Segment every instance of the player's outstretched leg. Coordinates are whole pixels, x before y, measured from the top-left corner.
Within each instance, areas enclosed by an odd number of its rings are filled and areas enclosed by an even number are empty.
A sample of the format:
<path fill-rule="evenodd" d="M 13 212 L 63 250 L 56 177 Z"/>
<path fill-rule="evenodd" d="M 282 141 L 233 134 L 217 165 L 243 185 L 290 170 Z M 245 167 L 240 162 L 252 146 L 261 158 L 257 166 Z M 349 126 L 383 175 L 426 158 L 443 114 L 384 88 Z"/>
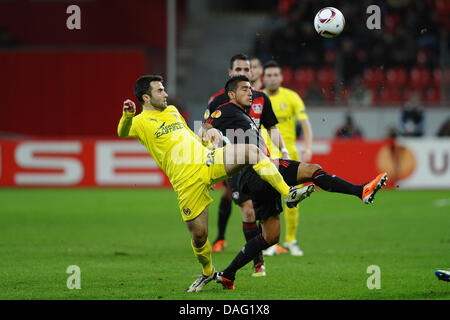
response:
<path fill-rule="evenodd" d="M 307 188 L 289 187 L 286 183 L 275 165 L 270 160 L 257 146 L 248 144 L 235 144 L 233 145 L 227 145 L 224 149 L 224 160 L 225 170 L 228 176 L 231 176 L 246 166 L 250 164 L 258 175 L 280 193 L 283 198 L 286 199 L 286 204 L 290 207 L 294 207 L 301 201 L 310 195 L 314 191 L 313 187 Z M 307 196 L 304 192 L 308 192 Z"/>
<path fill-rule="evenodd" d="M 356 196 L 362 200 L 365 204 L 373 203 L 374 198 L 376 193 L 386 184 L 387 176 L 386 172 L 381 173 L 374 179 L 368 183 L 361 185 L 355 185 L 335 175 L 331 175 L 322 169 L 320 165 L 316 164 L 300 163 L 298 167 L 297 179 L 298 183 L 312 182 L 324 190 L 330 192 L 334 192 L 352 195 Z"/>
<path fill-rule="evenodd" d="M 364 185 L 362 197 L 363 202 L 367 204 L 373 203 L 374 198 L 377 191 L 381 189 L 382 187 L 386 185 L 387 178 L 387 174 L 388 173 L 385 172 L 381 173 L 374 179 L 370 182 Z"/>

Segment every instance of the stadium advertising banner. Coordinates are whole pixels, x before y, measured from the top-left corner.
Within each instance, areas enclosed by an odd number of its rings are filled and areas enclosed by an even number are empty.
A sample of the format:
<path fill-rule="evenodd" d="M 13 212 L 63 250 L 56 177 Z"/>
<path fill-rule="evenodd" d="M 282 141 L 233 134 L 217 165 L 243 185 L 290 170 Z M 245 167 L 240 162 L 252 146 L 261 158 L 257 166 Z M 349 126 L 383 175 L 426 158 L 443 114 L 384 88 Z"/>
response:
<path fill-rule="evenodd" d="M 428 189 L 445 189 L 450 188 L 450 139 L 399 139 L 396 144 L 397 152 L 397 165 L 398 179 L 401 179 L 401 188 Z"/>
<path fill-rule="evenodd" d="M 99 139 L 63 139 L 19 140 L 0 140 L 0 187 L 170 187 L 170 183 L 166 175 L 162 172 L 143 146 L 133 140 Z M 404 189 L 450 189 L 450 141 L 446 139 L 399 139 L 395 140 L 318 140 L 313 142 L 313 158 L 311 162 L 320 164 L 326 171 L 351 180 L 357 183 L 364 183 L 381 171 L 387 171 L 389 175 L 389 186 Z M 299 141 L 298 146 L 299 150 L 303 147 Z"/>
<path fill-rule="evenodd" d="M 1 163 L 0 186 L 34 186 L 73 187 L 84 186 L 88 187 L 97 186 L 135 186 L 158 187 L 169 187 L 170 183 L 166 175 L 162 172 L 143 146 L 134 141 L 118 140 L 84 140 L 0 140 Z"/>

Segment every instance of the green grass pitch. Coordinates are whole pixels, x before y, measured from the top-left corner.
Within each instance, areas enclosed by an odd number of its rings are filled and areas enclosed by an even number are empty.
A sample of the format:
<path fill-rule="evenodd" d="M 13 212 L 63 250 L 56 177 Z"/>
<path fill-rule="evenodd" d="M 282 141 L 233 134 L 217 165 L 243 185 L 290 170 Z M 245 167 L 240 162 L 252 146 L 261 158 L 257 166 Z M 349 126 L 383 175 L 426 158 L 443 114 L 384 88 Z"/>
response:
<path fill-rule="evenodd" d="M 337 299 L 450 299 L 450 284 L 437 280 L 434 274 L 435 269 L 450 269 L 450 191 L 402 191 L 382 190 L 377 196 L 374 205 L 365 205 L 356 198 L 318 191 L 301 204 L 298 237 L 306 256 L 294 258 L 287 254 L 266 258 L 267 277 L 252 279 L 251 263 L 238 272 L 234 291 L 225 291 L 216 283 L 210 283 L 200 293 L 186 293 L 185 289 L 195 280 L 201 269 L 193 255 L 188 232 L 179 214 L 175 193 L 171 190 L 137 189 L 0 189 L 0 299 L 146 299 L 163 300 L 246 299 L 250 300 Z M 223 269 L 243 246 L 244 240 L 239 209 L 234 205 L 226 236 L 228 244 L 224 252 L 212 255 L 216 269 Z M 69 275 L 66 270 L 72 264 L 81 268 L 81 289 L 69 290 L 65 284 Z M 209 212 L 210 242 L 216 238 L 217 210 L 220 193 L 213 190 L 214 201 Z M 368 290 L 366 281 L 372 274 L 366 270 L 371 265 L 380 266 L 380 289 Z"/>

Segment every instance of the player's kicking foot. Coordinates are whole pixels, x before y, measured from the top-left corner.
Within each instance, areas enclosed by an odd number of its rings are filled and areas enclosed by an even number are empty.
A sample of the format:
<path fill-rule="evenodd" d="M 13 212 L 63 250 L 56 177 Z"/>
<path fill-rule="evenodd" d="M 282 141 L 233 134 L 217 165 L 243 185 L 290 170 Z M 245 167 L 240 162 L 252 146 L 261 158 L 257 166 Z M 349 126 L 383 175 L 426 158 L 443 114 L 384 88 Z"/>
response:
<path fill-rule="evenodd" d="M 266 275 L 265 266 L 263 265 L 257 265 L 259 266 L 255 266 L 255 270 L 253 274 L 252 273 L 252 277 L 265 277 Z"/>
<path fill-rule="evenodd" d="M 234 280 L 229 279 L 223 276 L 223 272 L 219 272 L 216 276 L 216 281 L 217 283 L 221 283 L 224 289 L 229 290 L 233 290 L 235 289 L 234 284 Z"/>
<path fill-rule="evenodd" d="M 304 254 L 302 250 L 300 248 L 296 240 L 294 240 L 290 242 L 284 242 L 284 247 L 288 249 L 288 250 L 292 256 L 303 256 Z"/>
<path fill-rule="evenodd" d="M 212 248 L 212 252 L 214 253 L 218 253 L 222 251 L 226 246 L 226 241 L 222 239 L 220 240 L 216 240 L 213 245 Z"/>
<path fill-rule="evenodd" d="M 209 276 L 201 275 L 195 280 L 187 290 L 187 292 L 197 292 L 201 291 L 206 284 L 212 280 L 216 278 L 217 273 L 215 269 L 213 269 L 213 273 Z"/>
<path fill-rule="evenodd" d="M 439 270 L 435 271 L 435 273 L 436 277 L 437 276 L 439 280 L 444 280 L 442 281 L 450 282 L 450 271 L 444 270 Z"/>
<path fill-rule="evenodd" d="M 297 204 L 303 200 L 311 195 L 311 193 L 315 191 L 315 185 L 311 184 L 300 188 L 296 187 L 291 187 L 289 193 L 288 198 L 285 200 L 286 202 L 287 207 L 292 208 L 297 206 Z"/>
<path fill-rule="evenodd" d="M 386 183 L 387 178 L 387 174 L 388 173 L 385 172 L 381 173 L 374 179 L 370 182 L 364 185 L 363 190 L 362 197 L 362 201 L 367 204 L 369 204 L 373 203 L 374 198 L 377 191 L 381 189 Z"/>

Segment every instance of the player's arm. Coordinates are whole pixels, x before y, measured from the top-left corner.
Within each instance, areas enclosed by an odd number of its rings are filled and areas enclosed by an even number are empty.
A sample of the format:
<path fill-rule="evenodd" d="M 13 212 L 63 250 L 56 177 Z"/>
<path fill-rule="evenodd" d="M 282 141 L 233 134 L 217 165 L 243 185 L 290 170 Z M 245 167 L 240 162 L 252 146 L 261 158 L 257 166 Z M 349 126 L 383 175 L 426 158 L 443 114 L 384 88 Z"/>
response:
<path fill-rule="evenodd" d="M 302 129 L 304 142 L 305 142 L 305 146 L 301 152 L 301 160 L 305 162 L 309 162 L 312 157 L 312 144 L 313 136 L 312 127 L 306 112 L 305 106 L 303 101 L 298 94 L 294 92 L 292 96 L 293 103 L 295 116 L 299 122 Z"/>
<path fill-rule="evenodd" d="M 132 137 L 136 137 L 133 131 L 132 130 L 133 118 L 135 114 L 136 110 L 136 107 L 133 101 L 132 101 L 128 99 L 123 103 L 123 114 L 119 122 L 118 129 L 117 128 L 118 136 L 123 138 Z"/>
<path fill-rule="evenodd" d="M 273 110 L 271 102 L 268 96 L 264 92 L 264 105 L 263 112 L 261 118 L 261 123 L 267 130 L 269 134 L 271 140 L 278 149 L 280 149 L 283 159 L 290 159 L 288 150 L 287 149 L 283 138 L 277 126 L 278 120 Z"/>
<path fill-rule="evenodd" d="M 300 120 L 299 121 L 302 129 L 305 146 L 303 150 L 301 150 L 301 160 L 305 162 L 309 162 L 311 160 L 312 156 L 312 143 L 313 135 L 312 128 L 310 122 L 308 118 Z"/>
<path fill-rule="evenodd" d="M 277 148 L 281 151 L 283 160 L 284 159 L 290 159 L 289 153 L 287 148 L 286 147 L 284 140 L 282 137 L 281 133 L 276 125 L 273 126 L 267 129 L 271 140 Z"/>
<path fill-rule="evenodd" d="M 199 135 L 202 141 L 206 143 L 211 143 L 213 149 L 217 148 L 220 143 L 223 139 L 222 135 L 219 130 L 218 130 L 212 126 L 211 121 L 209 122 L 204 122 L 201 127 L 199 131 Z"/>

